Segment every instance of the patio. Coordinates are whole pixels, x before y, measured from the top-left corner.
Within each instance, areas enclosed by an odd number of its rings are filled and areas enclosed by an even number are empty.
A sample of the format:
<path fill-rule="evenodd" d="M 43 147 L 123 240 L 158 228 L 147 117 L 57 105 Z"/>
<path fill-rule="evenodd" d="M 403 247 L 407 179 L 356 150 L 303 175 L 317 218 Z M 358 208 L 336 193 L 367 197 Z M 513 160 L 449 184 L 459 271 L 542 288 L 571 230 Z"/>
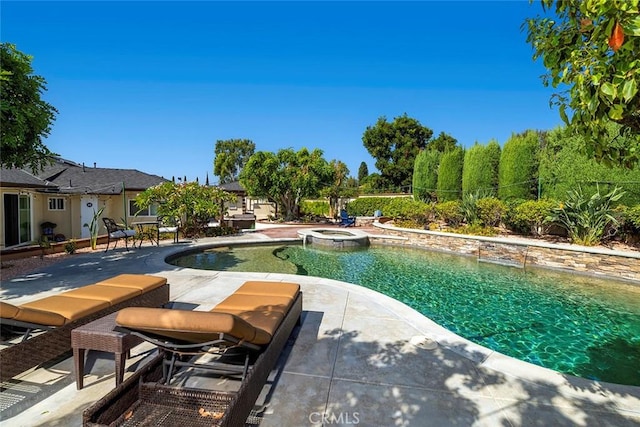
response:
<path fill-rule="evenodd" d="M 257 232 L 238 236 L 172 244 L 165 240 L 159 247 L 147 246 L 127 252 L 123 249 L 74 255 L 35 274 L 1 282 L 0 298 L 20 303 L 82 286 L 122 273 L 147 273 L 167 277 L 173 301 L 198 304 L 201 309 L 209 309 L 249 279 L 282 280 L 300 282 L 304 295 L 302 327 L 295 331 L 256 404 L 263 426 L 332 425 L 398 426 L 449 425 L 600 425 L 631 426 L 640 424 L 640 388 L 601 383 L 563 375 L 498 354 L 455 335 L 404 305 L 383 295 L 358 286 L 326 279 L 278 274 L 221 272 L 184 269 L 165 264 L 165 256 L 186 248 L 216 242 L 243 242 L 271 240 L 277 233 Z M 79 426 L 82 422 L 82 411 L 114 387 L 113 355 L 89 351 L 83 390 L 76 390 L 72 358 L 23 374 L 16 383 L 2 386 L 0 419 L 10 425 L 23 426 L 50 425 Z M 134 348 L 124 378 L 151 357 L 151 347 L 144 344 Z M 439 346 L 432 351 L 411 343 L 424 336 L 437 341 Z M 194 378 L 194 383 L 204 387 L 205 382 Z"/>

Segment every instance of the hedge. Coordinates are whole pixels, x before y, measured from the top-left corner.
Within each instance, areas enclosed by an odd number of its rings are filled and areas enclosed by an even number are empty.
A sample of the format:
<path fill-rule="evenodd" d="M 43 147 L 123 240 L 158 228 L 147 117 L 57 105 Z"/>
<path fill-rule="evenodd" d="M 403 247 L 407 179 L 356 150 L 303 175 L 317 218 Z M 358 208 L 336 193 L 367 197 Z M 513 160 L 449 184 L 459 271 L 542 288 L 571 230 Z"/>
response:
<path fill-rule="evenodd" d="M 534 131 L 528 131 L 523 134 L 517 135 L 512 135 L 510 139 L 504 145 L 500 159 L 499 172 L 499 187 L 498 194 L 500 199 L 504 201 L 515 199 L 536 199 L 538 186 L 537 183 L 539 159 L 539 142 L 538 133 Z"/>
<path fill-rule="evenodd" d="M 445 153 L 442 156 L 438 170 L 437 193 L 438 202 L 457 200 L 461 199 L 462 183 L 462 172 L 464 157 L 464 150 L 458 147 L 453 150 Z"/>

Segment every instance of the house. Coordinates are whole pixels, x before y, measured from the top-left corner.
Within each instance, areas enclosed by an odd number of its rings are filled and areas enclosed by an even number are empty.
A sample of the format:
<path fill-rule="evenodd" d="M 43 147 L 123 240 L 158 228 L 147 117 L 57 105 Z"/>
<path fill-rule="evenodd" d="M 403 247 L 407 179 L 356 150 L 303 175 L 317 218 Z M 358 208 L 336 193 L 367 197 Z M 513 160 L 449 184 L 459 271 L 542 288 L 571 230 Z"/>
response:
<path fill-rule="evenodd" d="M 225 205 L 228 215 L 230 216 L 246 214 L 254 214 L 257 220 L 267 219 L 268 218 L 275 215 L 275 204 L 266 200 L 249 198 L 245 189 L 237 180 L 232 182 L 218 185 L 218 187 L 227 192 L 234 194 L 237 198 L 235 202 L 230 202 Z"/>
<path fill-rule="evenodd" d="M 0 248 L 7 248 L 37 242 L 43 232 L 43 225 L 53 228 L 53 235 L 61 239 L 89 237 L 89 229 L 83 225 L 91 222 L 95 213 L 104 206 L 103 217 L 113 217 L 117 222 L 130 223 L 133 216 L 143 217 L 155 216 L 155 212 L 139 212 L 134 200 L 139 192 L 168 180 L 161 177 L 132 169 L 98 168 L 95 163 L 91 168 L 56 156 L 54 163 L 35 175 L 24 169 L 0 169 L 0 207 Z M 106 232 L 100 220 L 99 235 Z"/>

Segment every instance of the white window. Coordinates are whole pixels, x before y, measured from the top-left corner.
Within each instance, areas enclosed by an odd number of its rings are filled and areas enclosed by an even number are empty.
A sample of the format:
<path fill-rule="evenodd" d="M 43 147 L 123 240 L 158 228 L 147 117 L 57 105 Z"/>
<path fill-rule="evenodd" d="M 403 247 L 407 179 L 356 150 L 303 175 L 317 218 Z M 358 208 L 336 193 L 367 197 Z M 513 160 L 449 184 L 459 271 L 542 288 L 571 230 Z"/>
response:
<path fill-rule="evenodd" d="M 51 197 L 49 198 L 48 199 L 48 210 L 53 211 L 60 211 L 65 210 L 65 199 L 63 198 L 59 198 Z"/>
<path fill-rule="evenodd" d="M 142 209 L 136 204 L 135 200 L 131 199 L 129 201 L 129 216 L 157 216 L 157 204 L 152 204 L 147 208 Z"/>

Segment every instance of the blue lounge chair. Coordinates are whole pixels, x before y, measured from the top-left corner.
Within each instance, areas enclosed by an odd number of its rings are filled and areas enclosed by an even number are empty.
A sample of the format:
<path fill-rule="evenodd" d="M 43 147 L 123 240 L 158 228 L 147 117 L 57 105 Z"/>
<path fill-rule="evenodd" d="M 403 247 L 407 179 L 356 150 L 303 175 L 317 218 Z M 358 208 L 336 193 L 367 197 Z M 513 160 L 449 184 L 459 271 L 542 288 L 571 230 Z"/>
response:
<path fill-rule="evenodd" d="M 348 215 L 347 211 L 343 209 L 342 211 L 341 209 L 341 221 L 338 226 L 344 227 L 355 226 L 356 218 L 353 216 L 348 216 Z"/>

